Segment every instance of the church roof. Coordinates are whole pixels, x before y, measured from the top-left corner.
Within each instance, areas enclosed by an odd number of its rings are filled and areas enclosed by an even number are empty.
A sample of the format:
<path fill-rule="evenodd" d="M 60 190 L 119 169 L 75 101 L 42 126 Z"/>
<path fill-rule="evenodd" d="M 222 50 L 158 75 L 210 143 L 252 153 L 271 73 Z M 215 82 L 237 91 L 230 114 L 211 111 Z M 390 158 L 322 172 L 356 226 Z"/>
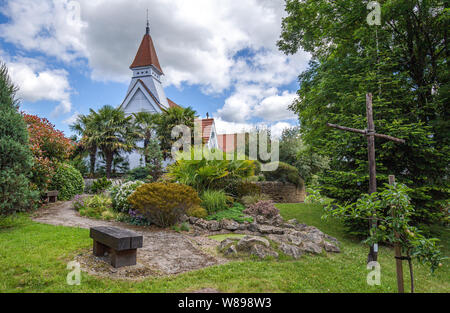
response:
<path fill-rule="evenodd" d="M 147 32 L 143 38 L 136 55 L 133 62 L 130 66 L 130 70 L 137 67 L 143 67 L 152 65 L 156 68 L 162 73 L 163 73 L 161 68 L 151 36 Z"/>
<path fill-rule="evenodd" d="M 181 107 L 170 99 L 168 98 L 167 98 L 168 102 L 170 108 L 175 107 Z"/>
<path fill-rule="evenodd" d="M 209 140 L 211 135 L 212 128 L 214 123 L 214 119 L 212 118 L 209 118 L 205 119 L 196 119 L 196 122 L 199 122 L 201 127 L 202 140 L 204 144 L 208 143 Z"/>

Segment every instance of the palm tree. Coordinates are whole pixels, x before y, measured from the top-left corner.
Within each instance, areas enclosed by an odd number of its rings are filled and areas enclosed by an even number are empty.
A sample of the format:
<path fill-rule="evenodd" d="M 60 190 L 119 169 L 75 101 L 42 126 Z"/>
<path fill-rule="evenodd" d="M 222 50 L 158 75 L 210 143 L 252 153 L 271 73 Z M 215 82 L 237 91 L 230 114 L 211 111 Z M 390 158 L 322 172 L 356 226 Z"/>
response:
<path fill-rule="evenodd" d="M 178 125 L 184 125 L 192 129 L 194 125 L 194 120 L 196 112 L 190 107 L 185 108 L 177 107 L 173 107 L 164 111 L 159 117 L 156 121 L 157 125 L 156 129 L 161 146 L 161 150 L 163 151 L 164 159 L 171 155 L 171 148 L 174 141 L 171 136 L 171 132 L 174 127 Z"/>
<path fill-rule="evenodd" d="M 98 146 L 100 138 L 94 120 L 94 116 L 92 113 L 88 115 L 78 115 L 76 122 L 74 124 L 70 125 L 70 129 L 74 131 L 82 137 L 80 143 L 85 150 L 88 151 L 90 159 L 90 174 L 94 176 Z"/>
<path fill-rule="evenodd" d="M 159 117 L 158 114 L 154 114 L 147 112 L 140 112 L 138 113 L 134 113 L 134 121 L 136 130 L 144 141 L 144 146 L 142 150 L 145 160 L 145 164 L 148 165 L 150 161 L 148 156 L 147 149 L 149 145 L 152 138 L 152 134 L 154 133 Z"/>
<path fill-rule="evenodd" d="M 106 176 L 110 179 L 114 155 L 120 154 L 121 151 L 130 152 L 135 148 L 135 144 L 139 137 L 139 136 L 132 122 L 132 116 L 125 116 L 124 112 L 118 109 L 113 108 L 112 106 L 106 105 L 96 112 L 91 109 L 91 113 L 93 116 L 93 121 L 96 125 L 97 133 L 99 137 L 99 142 L 98 146 L 105 157 L 106 169 Z"/>

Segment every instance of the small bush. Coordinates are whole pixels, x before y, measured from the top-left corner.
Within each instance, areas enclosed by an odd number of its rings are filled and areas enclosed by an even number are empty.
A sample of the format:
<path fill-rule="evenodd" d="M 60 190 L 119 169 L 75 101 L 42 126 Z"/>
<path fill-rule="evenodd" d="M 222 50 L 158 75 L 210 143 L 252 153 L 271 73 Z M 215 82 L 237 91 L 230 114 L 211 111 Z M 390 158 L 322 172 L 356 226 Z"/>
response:
<path fill-rule="evenodd" d="M 299 173 L 298 169 L 295 167 L 283 162 L 279 162 L 277 170 L 264 172 L 264 175 L 267 181 L 279 181 L 285 183 L 291 183 L 295 185 L 299 188 L 303 187 L 304 182 Z"/>
<path fill-rule="evenodd" d="M 76 199 L 74 207 L 77 209 L 81 216 L 85 216 L 98 219 L 103 219 L 107 220 L 114 219 L 115 215 L 111 208 L 111 200 L 108 196 L 101 194 L 92 196 L 82 199 L 80 198 Z"/>
<path fill-rule="evenodd" d="M 196 207 L 194 207 L 188 210 L 186 214 L 189 216 L 190 216 L 198 218 L 204 218 L 208 216 L 208 213 L 205 208 L 198 206 Z"/>
<path fill-rule="evenodd" d="M 276 216 L 279 214 L 279 210 L 275 207 L 273 201 L 270 200 L 266 201 L 260 201 L 255 204 L 251 205 L 246 209 L 242 212 L 253 216 L 259 215 L 263 216 L 267 218 L 271 218 Z"/>
<path fill-rule="evenodd" d="M 141 214 L 133 210 L 131 210 L 127 213 L 118 213 L 116 219 L 117 221 L 127 223 L 132 225 L 141 226 L 148 226 L 151 224 L 150 221 Z"/>
<path fill-rule="evenodd" d="M 91 186 L 91 193 L 96 194 L 101 193 L 108 189 L 112 184 L 113 183 L 106 178 L 107 177 L 103 177 L 94 181 L 93 182 Z"/>
<path fill-rule="evenodd" d="M 131 170 L 127 173 L 128 179 L 129 180 L 133 181 L 140 180 L 148 182 L 152 182 L 153 181 L 153 177 L 151 175 L 151 169 L 147 167 L 137 167 Z"/>
<path fill-rule="evenodd" d="M 140 186 L 128 199 L 129 203 L 148 219 L 157 225 L 163 227 L 171 226 L 177 223 L 181 216 L 187 212 L 191 208 L 199 205 L 201 201 L 196 191 L 191 187 L 182 184 L 172 183 L 150 183 Z"/>
<path fill-rule="evenodd" d="M 218 211 L 222 210 L 227 209 L 227 197 L 225 193 L 226 192 L 214 190 L 205 190 L 201 196 L 202 203 L 201 203 L 203 207 L 207 210 L 208 214 L 212 214 Z"/>
<path fill-rule="evenodd" d="M 245 217 L 244 213 L 242 212 L 246 209 L 245 208 L 242 204 L 236 203 L 235 202 L 234 206 L 225 210 L 220 211 L 212 215 L 207 216 L 206 219 L 209 220 L 213 220 L 220 221 L 223 219 L 228 219 L 233 220 L 239 223 L 242 223 L 246 221 L 252 223 L 253 219 L 249 217 Z"/>
<path fill-rule="evenodd" d="M 80 172 L 72 166 L 68 164 L 63 163 L 58 166 L 55 173 L 49 186 L 49 190 L 58 190 L 58 198 L 61 200 L 69 200 L 73 198 L 77 194 L 83 193 L 84 189 L 84 181 L 82 176 Z"/>
<path fill-rule="evenodd" d="M 142 181 L 130 181 L 123 184 L 114 186 L 111 189 L 111 193 L 112 205 L 113 209 L 117 212 L 128 213 L 132 208 L 131 204 L 128 201 L 128 197 L 140 186 L 145 183 Z"/>
<path fill-rule="evenodd" d="M 242 197 L 241 201 L 244 205 L 246 207 L 255 204 L 260 201 L 263 201 L 272 200 L 271 197 L 266 194 L 256 194 L 252 195 L 249 195 Z"/>

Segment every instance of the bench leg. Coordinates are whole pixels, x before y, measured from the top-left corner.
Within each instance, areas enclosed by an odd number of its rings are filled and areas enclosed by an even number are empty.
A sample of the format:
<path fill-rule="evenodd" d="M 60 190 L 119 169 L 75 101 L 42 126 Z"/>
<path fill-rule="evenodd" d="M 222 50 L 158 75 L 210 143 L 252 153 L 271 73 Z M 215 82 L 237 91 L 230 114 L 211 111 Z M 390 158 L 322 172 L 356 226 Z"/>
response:
<path fill-rule="evenodd" d="M 136 265 L 136 250 L 138 249 L 132 249 L 128 250 L 118 251 L 111 249 L 111 265 L 116 268 L 122 267 L 125 266 L 129 266 Z"/>
<path fill-rule="evenodd" d="M 104 256 L 105 254 L 105 252 L 109 252 L 110 248 L 106 246 L 99 242 L 94 240 L 93 243 L 93 254 L 96 256 Z"/>

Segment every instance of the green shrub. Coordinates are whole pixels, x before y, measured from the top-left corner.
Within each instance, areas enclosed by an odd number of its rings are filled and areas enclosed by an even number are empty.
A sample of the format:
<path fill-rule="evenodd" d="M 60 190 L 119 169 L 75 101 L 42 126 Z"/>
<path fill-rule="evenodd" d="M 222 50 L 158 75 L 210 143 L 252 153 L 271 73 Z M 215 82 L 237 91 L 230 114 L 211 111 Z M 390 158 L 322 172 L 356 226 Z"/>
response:
<path fill-rule="evenodd" d="M 152 170 L 148 167 L 137 167 L 127 172 L 129 173 L 127 173 L 128 180 L 133 181 L 139 180 L 149 182 L 153 181 L 153 178 L 151 174 Z"/>
<path fill-rule="evenodd" d="M 134 193 L 128 198 L 129 203 L 149 220 L 158 226 L 165 227 L 171 226 L 177 223 L 182 215 L 186 213 L 189 209 L 200 204 L 201 201 L 196 191 L 191 187 L 182 184 L 172 183 L 149 183 L 138 187 Z"/>
<path fill-rule="evenodd" d="M 33 155 L 30 149 L 29 142 L 29 137 L 26 124 L 22 116 L 18 111 L 17 102 L 14 98 L 17 89 L 11 82 L 8 75 L 6 66 L 0 62 L 0 215 L 6 215 L 32 208 L 37 201 L 38 195 L 38 191 L 32 191 L 29 180 L 33 164 Z"/>
<path fill-rule="evenodd" d="M 241 198 L 241 202 L 243 203 L 245 207 L 255 204 L 260 201 L 263 201 L 272 200 L 270 196 L 266 194 L 255 194 L 251 195 L 248 195 Z"/>
<path fill-rule="evenodd" d="M 101 194 L 83 198 L 77 198 L 74 202 L 74 207 L 77 209 L 81 216 L 85 216 L 98 219 L 110 220 L 115 218 L 117 216 L 112 212 L 111 205 L 111 200 L 108 196 Z"/>
<path fill-rule="evenodd" d="M 237 186 L 237 194 L 238 198 L 241 198 L 248 195 L 257 195 L 261 194 L 261 187 L 253 182 L 245 181 L 240 183 Z"/>
<path fill-rule="evenodd" d="M 248 222 L 252 222 L 254 220 L 250 217 L 245 217 L 244 213 L 242 212 L 246 209 L 245 208 L 242 204 L 236 203 L 235 202 L 234 206 L 225 210 L 220 211 L 212 215 L 207 216 L 205 220 L 213 220 L 220 221 L 223 219 L 228 219 L 233 220 L 239 223 L 242 223 L 246 221 Z"/>
<path fill-rule="evenodd" d="M 62 164 L 59 164 L 49 186 L 49 190 L 58 190 L 58 198 L 61 200 L 68 200 L 72 199 L 75 195 L 83 193 L 84 189 L 84 180 L 80 172 L 72 166 L 63 162 Z"/>
<path fill-rule="evenodd" d="M 268 171 L 264 172 L 265 178 L 269 181 L 279 181 L 285 183 L 291 183 L 295 185 L 299 188 L 303 187 L 304 183 L 303 179 L 301 177 L 297 168 L 288 164 L 283 162 L 279 162 L 277 170 L 272 171 Z"/>
<path fill-rule="evenodd" d="M 202 202 L 201 203 L 202 207 L 203 207 L 207 210 L 208 214 L 212 214 L 218 211 L 223 210 L 227 208 L 227 197 L 224 191 L 212 190 L 207 190 L 202 193 L 201 198 Z"/>
<path fill-rule="evenodd" d="M 189 216 L 190 216 L 198 218 L 204 218 L 208 216 L 208 213 L 205 208 L 201 207 L 202 206 L 199 206 L 191 208 L 185 213 Z"/>
<path fill-rule="evenodd" d="M 91 193 L 96 194 L 104 192 L 106 190 L 111 187 L 112 183 L 112 182 L 105 177 L 103 177 L 101 178 L 96 180 L 92 182 L 92 184 L 90 188 Z"/>
<path fill-rule="evenodd" d="M 140 186 L 145 183 L 142 181 L 130 181 L 123 184 L 114 186 L 111 189 L 112 206 L 115 211 L 118 212 L 128 213 L 130 209 L 133 209 L 128 201 L 128 197 Z"/>
<path fill-rule="evenodd" d="M 202 160 L 195 160 L 193 153 L 203 153 L 192 149 L 192 151 L 183 153 L 178 156 L 178 161 L 168 167 L 169 172 L 168 174 L 173 180 L 193 187 L 199 192 L 209 189 L 225 189 L 236 181 L 240 181 L 243 179 L 254 175 L 255 165 L 254 161 L 248 160 L 216 160 L 213 155 L 207 155 L 203 154 Z M 205 151 L 206 154 L 211 154 L 212 152 Z"/>

